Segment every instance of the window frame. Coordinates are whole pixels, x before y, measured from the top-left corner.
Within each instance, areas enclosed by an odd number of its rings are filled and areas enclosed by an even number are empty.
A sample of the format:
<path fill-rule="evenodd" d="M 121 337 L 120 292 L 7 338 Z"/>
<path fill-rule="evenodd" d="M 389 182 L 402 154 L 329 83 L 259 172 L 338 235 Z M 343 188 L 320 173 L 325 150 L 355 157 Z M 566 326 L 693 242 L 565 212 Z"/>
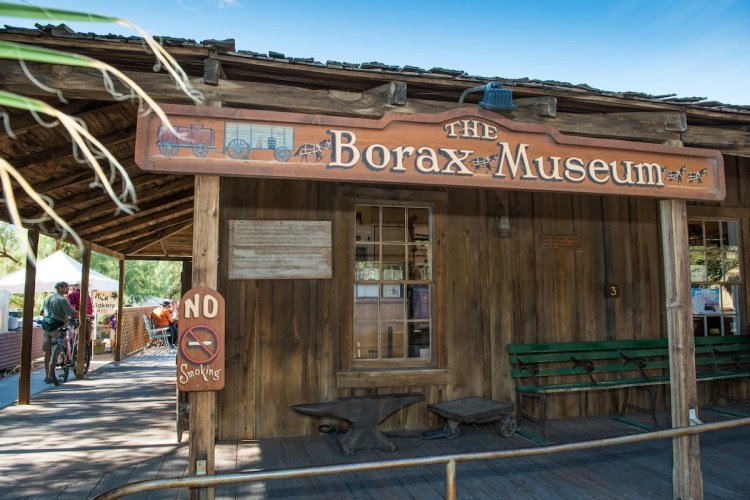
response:
<path fill-rule="evenodd" d="M 342 371 L 366 371 L 385 372 L 409 370 L 430 370 L 443 367 L 445 363 L 443 332 L 444 312 L 441 306 L 443 290 L 442 283 L 444 274 L 442 268 L 444 260 L 442 251 L 444 244 L 441 214 L 445 213 L 447 194 L 442 192 L 398 189 L 340 187 L 337 191 L 337 234 L 341 237 L 336 245 L 338 257 L 335 264 L 337 275 L 341 277 L 338 288 L 339 300 L 339 323 L 341 335 L 339 342 L 339 366 Z M 430 358 L 405 358 L 370 360 L 355 359 L 354 347 L 354 310 L 356 246 L 355 208 L 357 205 L 390 206 L 399 206 L 429 209 L 431 214 L 432 273 L 430 353 Z"/>
<path fill-rule="evenodd" d="M 704 320 L 703 336 L 711 336 L 706 317 L 720 317 L 720 331 L 719 336 L 740 335 L 745 334 L 746 316 L 746 306 L 748 298 L 748 281 L 745 273 L 746 269 L 747 249 L 745 231 L 746 220 L 742 214 L 732 214 L 710 211 L 700 210 L 696 207 L 691 207 L 687 212 L 686 226 L 700 221 L 703 229 L 703 247 L 706 248 L 706 237 L 705 230 L 706 222 L 712 222 L 720 224 L 727 223 L 735 223 L 737 228 L 738 263 L 739 267 L 740 279 L 735 281 L 724 280 L 720 281 L 701 280 L 693 281 L 691 273 L 691 298 L 693 288 L 719 286 L 721 295 L 721 287 L 737 286 L 740 291 L 740 295 L 733 314 L 724 314 L 722 309 L 716 314 L 706 314 L 696 315 Z M 725 331 L 723 317 L 732 317 L 736 318 L 737 331 L 733 334 Z M 691 316 L 694 321 L 696 317 L 691 308 Z"/>

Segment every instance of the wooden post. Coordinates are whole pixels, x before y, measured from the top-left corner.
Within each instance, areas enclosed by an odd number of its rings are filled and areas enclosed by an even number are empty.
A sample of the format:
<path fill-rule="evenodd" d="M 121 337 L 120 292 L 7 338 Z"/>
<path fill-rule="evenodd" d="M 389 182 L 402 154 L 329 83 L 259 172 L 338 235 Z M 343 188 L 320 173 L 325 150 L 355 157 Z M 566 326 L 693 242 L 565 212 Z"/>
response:
<path fill-rule="evenodd" d="M 83 254 L 82 271 L 80 291 L 79 330 L 77 342 L 77 351 L 78 353 L 75 370 L 77 379 L 81 379 L 84 377 L 85 353 L 88 323 L 87 307 L 86 306 L 89 294 L 89 277 L 91 257 L 91 250 L 88 244 L 84 242 Z"/>
<path fill-rule="evenodd" d="M 181 291 L 180 296 L 184 295 L 188 291 L 191 289 L 192 277 L 192 261 L 182 261 L 181 284 Z"/>
<path fill-rule="evenodd" d="M 30 386 L 32 345 L 35 289 L 36 271 L 36 267 L 27 256 L 24 295 L 24 308 L 22 329 L 21 360 L 19 382 L 18 405 L 26 405 L 30 403 Z M 39 234 L 36 230 L 28 229 L 28 254 L 36 261 L 38 245 Z"/>
<path fill-rule="evenodd" d="M 216 289 L 218 281 L 219 209 L 220 176 L 198 175 L 195 178 L 192 287 L 205 286 Z M 216 411 L 216 392 L 190 392 L 189 435 L 189 475 L 198 473 L 212 475 L 215 469 L 215 431 L 217 418 Z M 214 499 L 214 488 L 206 488 L 205 490 L 191 489 L 190 497 Z"/>
<path fill-rule="evenodd" d="M 113 346 L 113 356 L 115 361 L 120 361 L 122 352 L 122 334 L 123 316 L 124 294 L 124 286 L 126 266 L 126 261 L 123 259 L 119 259 L 119 273 L 118 296 L 118 303 L 117 314 L 114 338 L 115 336 L 115 342 Z M 110 341 L 112 345 L 112 339 Z"/>
<path fill-rule="evenodd" d="M 663 244 L 667 322 L 669 350 L 671 407 L 672 427 L 690 426 L 690 411 L 695 412 L 696 416 L 698 407 L 695 362 L 695 346 L 692 327 L 690 263 L 687 229 L 686 205 L 684 201 L 664 200 L 659 203 Z M 700 456 L 699 435 L 692 435 L 673 438 L 673 498 L 688 499 L 703 499 L 703 486 Z"/>

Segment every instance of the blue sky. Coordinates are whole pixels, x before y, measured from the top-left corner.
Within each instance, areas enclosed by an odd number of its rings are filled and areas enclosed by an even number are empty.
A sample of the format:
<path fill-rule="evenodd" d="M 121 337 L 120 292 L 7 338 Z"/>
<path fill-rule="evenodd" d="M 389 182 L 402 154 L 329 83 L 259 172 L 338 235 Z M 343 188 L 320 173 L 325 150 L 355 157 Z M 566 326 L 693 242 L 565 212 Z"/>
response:
<path fill-rule="evenodd" d="M 558 0 L 522 1 L 361 1 L 215 0 L 71 0 L 38 2 L 34 0 L 26 3 L 123 17 L 152 33 L 196 40 L 234 38 L 238 49 L 260 52 L 277 51 L 292 57 L 312 57 L 321 62 L 332 60 L 356 63 L 376 61 L 391 65 L 411 65 L 425 68 L 440 67 L 463 70 L 472 75 L 551 80 L 587 84 L 603 90 L 665 94 L 676 93 L 680 97 L 703 97 L 732 104 L 750 105 L 750 0 L 662 1 L 657 0 L 597 1 Z M 71 24 L 74 29 L 99 33 L 131 34 L 117 25 Z M 0 18 L 1 23 L 19 26 L 33 26 L 34 21 Z"/>

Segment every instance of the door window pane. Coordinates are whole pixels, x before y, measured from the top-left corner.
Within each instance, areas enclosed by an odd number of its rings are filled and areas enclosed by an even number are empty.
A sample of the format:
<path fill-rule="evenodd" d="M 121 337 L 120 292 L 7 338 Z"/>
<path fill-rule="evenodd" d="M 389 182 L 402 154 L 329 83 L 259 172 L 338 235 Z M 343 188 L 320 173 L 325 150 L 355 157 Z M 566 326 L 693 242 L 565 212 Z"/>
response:
<path fill-rule="evenodd" d="M 354 355 L 355 359 L 378 359 L 378 340 L 377 323 L 358 323 L 354 322 Z"/>
<path fill-rule="evenodd" d="M 740 265 L 741 259 L 741 250 L 739 244 L 739 224 L 735 221 L 701 220 L 689 220 L 688 225 L 688 233 L 690 252 L 690 266 L 692 286 L 692 306 L 694 334 L 700 336 L 736 335 L 740 330 L 743 300 L 742 291 L 744 287 Z"/>

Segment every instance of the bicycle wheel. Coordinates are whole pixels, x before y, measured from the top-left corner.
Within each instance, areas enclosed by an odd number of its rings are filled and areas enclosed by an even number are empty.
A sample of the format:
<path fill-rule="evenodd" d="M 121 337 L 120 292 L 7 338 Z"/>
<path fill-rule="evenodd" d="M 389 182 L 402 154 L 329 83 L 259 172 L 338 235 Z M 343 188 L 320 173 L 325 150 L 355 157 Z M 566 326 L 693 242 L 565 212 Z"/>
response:
<path fill-rule="evenodd" d="M 84 375 L 88 373 L 89 368 L 91 360 L 91 348 L 88 342 L 85 346 L 84 372 Z M 76 345 L 73 349 L 72 366 L 75 368 L 77 365 L 77 356 L 78 346 Z"/>
<path fill-rule="evenodd" d="M 55 384 L 65 383 L 68 379 L 70 367 L 67 361 L 67 350 L 66 346 L 58 344 L 52 351 L 52 359 Z"/>

